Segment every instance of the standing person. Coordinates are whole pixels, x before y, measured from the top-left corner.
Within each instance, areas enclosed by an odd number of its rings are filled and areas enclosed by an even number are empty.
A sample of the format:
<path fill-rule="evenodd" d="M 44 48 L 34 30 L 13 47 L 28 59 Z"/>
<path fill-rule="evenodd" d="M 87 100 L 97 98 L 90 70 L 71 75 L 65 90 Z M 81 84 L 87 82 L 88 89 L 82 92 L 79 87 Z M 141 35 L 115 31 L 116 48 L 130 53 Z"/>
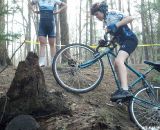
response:
<path fill-rule="evenodd" d="M 119 77 L 121 85 L 121 89 L 116 91 L 111 95 L 111 99 L 112 101 L 116 101 L 118 99 L 122 99 L 127 97 L 131 97 L 132 95 L 128 90 L 127 73 L 127 69 L 124 63 L 126 60 L 135 49 L 137 47 L 138 41 L 136 36 L 130 29 L 127 24 L 132 22 L 133 21 L 133 17 L 131 16 L 125 16 L 123 13 L 115 11 L 108 11 L 108 5 L 104 2 L 100 2 L 102 3 L 96 3 L 92 5 L 91 10 L 91 15 L 95 15 L 94 16 L 101 21 L 103 21 L 105 26 L 106 26 L 105 29 L 110 32 L 111 35 L 115 36 L 117 41 L 120 46 L 120 48 L 114 62 L 114 65 Z"/>
<path fill-rule="evenodd" d="M 31 8 L 34 13 L 36 13 L 40 14 L 40 20 L 39 25 L 38 38 L 40 42 L 40 49 L 39 60 L 39 64 L 41 67 L 46 65 L 45 51 L 45 47 L 47 43 L 47 35 L 48 37 L 48 41 L 50 46 L 51 58 L 52 60 L 56 52 L 56 45 L 55 47 L 56 41 L 56 30 L 55 17 L 54 15 L 59 13 L 63 11 L 67 7 L 66 3 L 62 2 L 59 0 L 32 0 L 31 4 Z M 56 4 L 60 6 L 60 10 L 59 8 L 56 12 L 55 9 L 54 10 Z M 40 11 L 34 10 L 34 6 L 35 6 L 38 5 Z"/>

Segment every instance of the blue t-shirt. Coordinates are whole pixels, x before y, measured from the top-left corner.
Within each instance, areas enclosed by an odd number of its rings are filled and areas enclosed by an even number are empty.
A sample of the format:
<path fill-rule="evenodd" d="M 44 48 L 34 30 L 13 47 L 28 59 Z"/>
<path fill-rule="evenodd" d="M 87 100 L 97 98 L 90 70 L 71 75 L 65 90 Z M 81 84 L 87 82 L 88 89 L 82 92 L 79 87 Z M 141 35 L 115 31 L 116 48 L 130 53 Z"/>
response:
<path fill-rule="evenodd" d="M 62 2 L 59 0 L 32 0 L 32 4 L 35 5 L 37 4 L 39 6 L 40 14 L 40 19 L 53 19 L 54 18 L 53 15 L 53 10 L 55 9 L 55 5 L 57 4 L 61 4 Z"/>
<path fill-rule="evenodd" d="M 135 39 L 136 37 L 136 36 L 131 30 L 128 26 L 129 25 L 124 25 L 120 27 L 119 26 L 118 30 L 115 35 L 117 39 L 117 41 L 119 44 L 123 44 L 124 41 L 128 39 Z M 122 19 L 126 17 L 127 16 L 122 13 L 118 11 L 111 11 L 109 12 L 108 12 L 104 21 L 104 24 L 105 26 L 109 26 L 111 24 L 115 24 L 122 20 Z"/>
<path fill-rule="evenodd" d="M 55 4 L 61 4 L 61 1 L 59 0 L 32 0 L 32 4 L 38 4 L 39 8 L 40 11 L 45 10 L 53 11 L 54 9 Z"/>

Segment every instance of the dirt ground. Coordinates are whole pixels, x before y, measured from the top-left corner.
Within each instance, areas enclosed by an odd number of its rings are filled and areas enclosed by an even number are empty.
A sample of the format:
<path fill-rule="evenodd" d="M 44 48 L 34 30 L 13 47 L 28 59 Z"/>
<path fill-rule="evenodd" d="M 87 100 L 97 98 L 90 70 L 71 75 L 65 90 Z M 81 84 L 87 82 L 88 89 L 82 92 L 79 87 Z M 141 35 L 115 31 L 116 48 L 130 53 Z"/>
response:
<path fill-rule="evenodd" d="M 90 92 L 83 94 L 78 95 L 67 92 L 57 84 L 53 76 L 51 69 L 51 67 L 45 67 L 41 69 L 44 71 L 45 81 L 48 88 L 48 91 L 60 91 L 67 100 L 68 103 L 71 108 L 73 114 L 69 115 L 51 116 L 38 118 L 37 119 L 41 125 L 42 129 L 45 130 L 136 130 L 138 129 L 135 125 L 130 119 L 129 114 L 127 108 L 127 104 L 120 105 L 110 102 L 110 97 L 111 93 L 115 91 L 115 85 L 113 77 L 108 67 L 105 67 L 105 74 L 101 83 L 97 88 Z M 10 67 L 6 69 L 3 73 L 0 74 L 0 94 L 2 95 L 6 93 L 11 83 L 15 73 L 16 69 L 15 67 Z M 129 73 L 129 81 L 134 80 L 135 76 Z M 138 68 L 141 72 L 144 67 L 144 66 L 139 65 L 135 67 Z"/>

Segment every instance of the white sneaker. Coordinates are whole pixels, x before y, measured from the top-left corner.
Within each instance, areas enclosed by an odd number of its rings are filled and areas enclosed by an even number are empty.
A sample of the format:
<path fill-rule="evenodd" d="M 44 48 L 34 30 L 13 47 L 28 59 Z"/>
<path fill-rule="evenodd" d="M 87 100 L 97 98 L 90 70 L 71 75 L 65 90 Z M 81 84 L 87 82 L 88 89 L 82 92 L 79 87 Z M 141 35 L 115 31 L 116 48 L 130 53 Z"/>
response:
<path fill-rule="evenodd" d="M 39 66 L 42 67 L 46 66 L 46 58 L 44 57 L 40 57 L 39 60 Z"/>

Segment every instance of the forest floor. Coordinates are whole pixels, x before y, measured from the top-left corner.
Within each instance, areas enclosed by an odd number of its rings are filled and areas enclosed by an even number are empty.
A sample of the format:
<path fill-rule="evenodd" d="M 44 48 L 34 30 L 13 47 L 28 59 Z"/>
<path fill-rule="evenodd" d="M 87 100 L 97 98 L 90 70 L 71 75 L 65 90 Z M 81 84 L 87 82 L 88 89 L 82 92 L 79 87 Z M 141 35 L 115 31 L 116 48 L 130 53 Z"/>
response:
<path fill-rule="evenodd" d="M 113 77 L 110 71 L 109 67 L 105 67 L 105 74 L 101 83 L 97 88 L 90 92 L 83 94 L 78 95 L 67 92 L 58 85 L 55 80 L 52 73 L 51 68 L 52 67 L 44 67 L 42 69 L 44 73 L 46 85 L 47 85 L 48 91 L 58 91 L 62 92 L 63 96 L 66 98 L 69 105 L 71 107 L 72 113 L 71 115 L 67 115 L 51 116 L 46 118 L 42 118 L 38 120 L 40 124 L 43 128 L 43 130 L 138 130 L 138 129 L 134 123 L 130 120 L 129 113 L 127 108 L 127 104 L 119 105 L 115 103 L 110 102 L 110 97 L 111 93 L 115 91 L 115 85 Z M 14 77 L 14 76 L 16 69 L 15 67 L 8 67 L 4 72 L 0 74 L 0 94 L 4 94 L 8 89 Z M 129 76 L 128 77 L 129 81 L 130 81 L 137 77 L 129 72 Z M 144 66 L 145 65 L 137 65 L 133 67 L 135 67 L 141 71 Z M 137 86 L 140 87 L 141 85 Z"/>

